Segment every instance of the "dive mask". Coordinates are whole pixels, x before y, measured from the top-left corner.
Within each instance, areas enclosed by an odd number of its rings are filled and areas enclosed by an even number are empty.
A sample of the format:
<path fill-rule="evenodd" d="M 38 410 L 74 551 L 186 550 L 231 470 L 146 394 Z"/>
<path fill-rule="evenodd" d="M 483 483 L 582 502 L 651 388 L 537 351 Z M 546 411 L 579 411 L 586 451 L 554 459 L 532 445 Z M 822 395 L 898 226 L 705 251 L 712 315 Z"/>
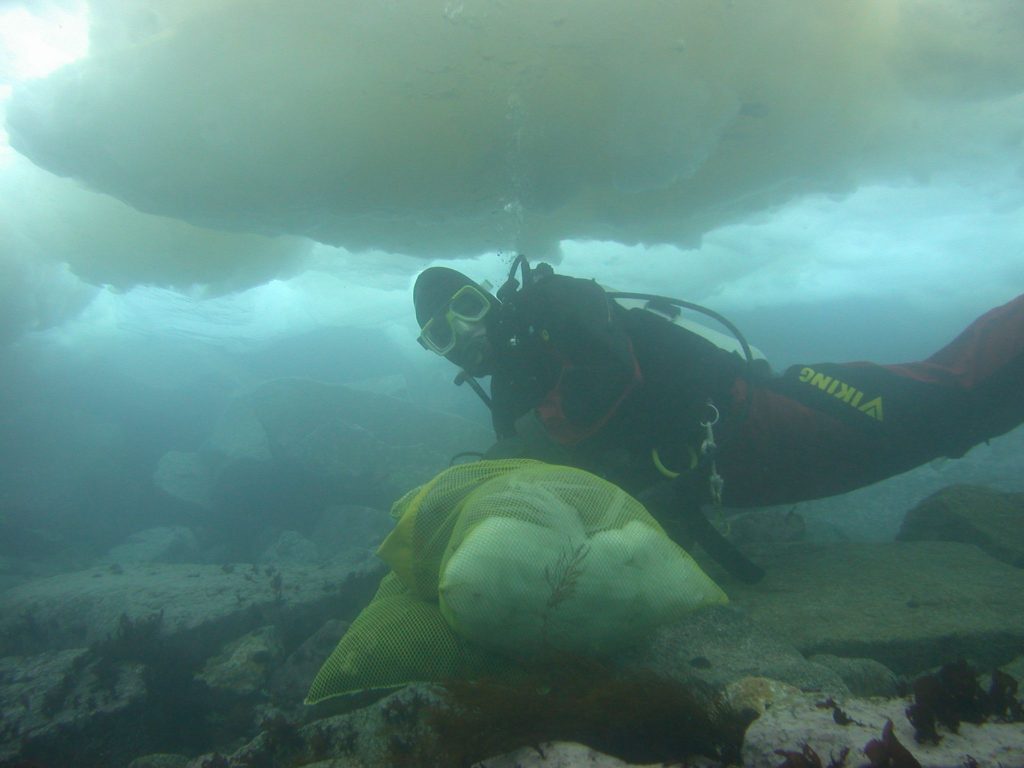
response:
<path fill-rule="evenodd" d="M 464 285 L 422 327 L 418 340 L 423 347 L 443 356 L 451 352 L 455 347 L 460 336 L 475 329 L 472 327 L 487 315 L 491 307 L 490 297 L 474 285 Z"/>

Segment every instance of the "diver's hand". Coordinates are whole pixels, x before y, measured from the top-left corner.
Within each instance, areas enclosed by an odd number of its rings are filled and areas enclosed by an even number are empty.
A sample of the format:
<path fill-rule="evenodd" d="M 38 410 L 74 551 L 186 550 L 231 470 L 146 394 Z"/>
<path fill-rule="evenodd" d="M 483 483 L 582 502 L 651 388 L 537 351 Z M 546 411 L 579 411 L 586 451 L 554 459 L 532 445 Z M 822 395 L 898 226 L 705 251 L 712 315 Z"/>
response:
<path fill-rule="evenodd" d="M 517 419 L 515 423 L 516 439 L 521 440 L 522 450 L 520 456 L 550 463 L 576 465 L 572 458 L 570 451 L 567 447 L 555 441 L 548 432 L 536 412 L 532 410 Z"/>
<path fill-rule="evenodd" d="M 515 421 L 515 435 L 500 440 L 484 453 L 485 459 L 526 458 L 556 464 L 575 465 L 569 449 L 552 439 L 535 413 L 532 410 Z"/>
<path fill-rule="evenodd" d="M 764 571 L 749 559 L 717 530 L 704 515 L 701 504 L 702 492 L 699 484 L 694 482 L 694 476 L 682 475 L 674 480 L 658 483 L 641 492 L 637 497 L 673 540 L 684 549 L 689 549 L 696 543 L 720 565 L 736 578 L 747 583 L 756 583 L 764 577 Z"/>

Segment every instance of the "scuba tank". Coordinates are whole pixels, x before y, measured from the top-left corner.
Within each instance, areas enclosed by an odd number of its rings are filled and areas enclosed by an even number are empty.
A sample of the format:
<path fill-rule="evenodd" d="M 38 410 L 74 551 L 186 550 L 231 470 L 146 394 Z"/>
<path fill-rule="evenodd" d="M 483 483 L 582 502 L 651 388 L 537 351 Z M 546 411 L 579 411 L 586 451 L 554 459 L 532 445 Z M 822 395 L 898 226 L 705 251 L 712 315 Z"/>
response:
<path fill-rule="evenodd" d="M 722 315 L 702 305 L 670 297 L 640 292 L 623 292 L 601 285 L 607 296 L 625 308 L 638 305 L 646 311 L 659 315 L 673 323 L 705 338 L 720 348 L 730 352 L 741 354 L 749 366 L 755 359 L 766 360 L 765 356 L 759 349 L 750 346 L 741 332 L 734 324 Z M 506 280 L 496 293 L 498 300 L 504 305 L 516 293 L 532 283 L 554 274 L 553 268 L 544 261 L 532 268 L 524 254 L 518 254 L 513 261 Z M 682 316 L 682 309 L 691 310 L 712 318 L 727 329 L 731 335 L 727 335 L 705 325 L 688 320 Z M 520 272 L 520 279 L 516 279 L 517 268 Z"/>
<path fill-rule="evenodd" d="M 686 330 L 703 337 L 722 350 L 744 356 L 745 352 L 740 339 L 738 330 L 733 334 L 723 333 L 707 325 L 684 317 L 680 307 L 684 302 L 678 299 L 667 300 L 650 294 L 622 292 L 603 286 L 608 295 L 624 307 L 628 309 L 636 307 L 660 316 Z M 767 362 L 767 358 L 757 346 L 748 345 L 753 360 L 762 360 Z M 695 304 L 688 304 L 686 307 L 713 317 L 710 310 Z M 726 322 L 723 317 L 719 322 Z"/>

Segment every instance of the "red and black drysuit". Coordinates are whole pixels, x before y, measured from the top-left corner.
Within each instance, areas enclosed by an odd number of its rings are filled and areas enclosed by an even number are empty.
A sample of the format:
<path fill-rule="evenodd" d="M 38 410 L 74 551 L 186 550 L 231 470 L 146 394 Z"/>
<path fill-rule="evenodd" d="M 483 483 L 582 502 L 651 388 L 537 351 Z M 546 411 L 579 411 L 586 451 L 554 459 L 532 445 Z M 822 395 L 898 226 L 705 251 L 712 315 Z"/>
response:
<path fill-rule="evenodd" d="M 736 507 L 791 503 L 838 494 L 903 472 L 937 457 L 958 457 L 978 443 L 1008 431 L 1024 421 L 1024 295 L 983 315 L 947 346 L 923 362 L 883 366 L 867 362 L 796 365 L 774 377 L 762 362 L 749 366 L 740 357 L 646 309 L 623 309 L 592 281 L 549 274 L 507 299 L 488 331 L 498 357 L 492 380 L 492 414 L 498 439 L 516 440 L 516 422 L 531 412 L 559 451 L 553 452 L 535 444 L 519 453 L 572 464 L 600 474 L 637 496 L 665 478 L 653 459 L 685 478 L 698 476 L 707 462 L 697 462 L 710 400 L 721 414 L 715 429 L 717 470 L 724 478 L 723 504 Z"/>

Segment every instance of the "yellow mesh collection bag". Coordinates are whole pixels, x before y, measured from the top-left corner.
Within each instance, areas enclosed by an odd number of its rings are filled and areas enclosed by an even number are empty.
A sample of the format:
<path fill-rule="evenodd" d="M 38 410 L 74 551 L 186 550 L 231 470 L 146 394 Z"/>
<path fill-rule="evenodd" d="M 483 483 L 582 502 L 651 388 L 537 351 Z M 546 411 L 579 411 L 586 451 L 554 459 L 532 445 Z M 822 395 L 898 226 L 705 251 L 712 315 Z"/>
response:
<path fill-rule="evenodd" d="M 393 573 L 385 576 L 373 600 L 360 612 L 316 676 L 304 702 L 314 704 L 332 697 L 363 690 L 399 686 L 415 681 L 435 681 L 494 673 L 507 665 L 505 661 L 457 636 L 440 614 L 437 605 L 416 598 Z"/>
<path fill-rule="evenodd" d="M 642 505 L 619 488 L 585 471 L 527 460 L 473 462 L 451 468 L 396 502 L 392 512 L 399 522 L 377 552 L 393 570 L 319 672 L 307 697 L 308 704 L 353 690 L 498 671 L 509 658 L 523 660 L 554 653 L 604 655 L 624 646 L 658 625 L 673 620 L 702 605 L 727 602 L 725 594 L 663 530 Z"/>
<path fill-rule="evenodd" d="M 538 462 L 517 459 L 513 460 L 481 461 L 459 465 L 446 470 L 424 485 L 408 493 L 394 504 L 391 515 L 397 519 L 396 526 L 378 549 L 378 554 L 393 570 L 412 592 L 426 600 L 436 601 L 441 561 L 449 545 L 450 537 L 468 495 L 489 481 Z"/>

